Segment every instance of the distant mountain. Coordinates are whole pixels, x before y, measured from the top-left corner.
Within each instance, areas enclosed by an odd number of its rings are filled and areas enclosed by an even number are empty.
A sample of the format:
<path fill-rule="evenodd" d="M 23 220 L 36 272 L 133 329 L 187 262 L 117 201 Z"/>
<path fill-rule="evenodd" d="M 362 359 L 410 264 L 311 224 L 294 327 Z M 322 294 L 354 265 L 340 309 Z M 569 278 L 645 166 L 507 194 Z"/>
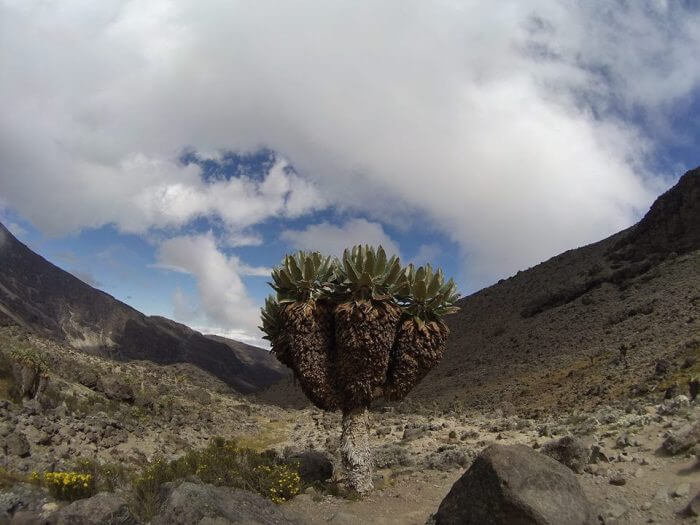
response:
<path fill-rule="evenodd" d="M 286 373 L 273 356 L 261 349 L 223 338 L 208 337 L 185 326 L 162 317 L 147 316 L 101 291 L 94 288 L 39 256 L 15 238 L 4 226 L 0 223 L 0 324 L 18 324 L 39 334 L 66 342 L 78 349 L 118 360 L 142 359 L 162 364 L 185 362 L 193 364 L 211 373 L 241 392 L 249 393 L 285 377 Z"/>
<path fill-rule="evenodd" d="M 445 319 L 451 331 L 445 358 L 406 399 L 415 405 L 476 409 L 516 407 L 519 411 L 581 407 L 633 395 L 663 390 L 678 383 L 679 392 L 686 388 L 689 375 L 700 375 L 700 168 L 686 173 L 676 185 L 655 201 L 644 218 L 636 225 L 595 244 L 568 251 L 460 300 L 461 311 Z M 260 393 L 264 400 L 286 406 L 298 406 L 305 402 L 298 389 L 287 379 Z"/>

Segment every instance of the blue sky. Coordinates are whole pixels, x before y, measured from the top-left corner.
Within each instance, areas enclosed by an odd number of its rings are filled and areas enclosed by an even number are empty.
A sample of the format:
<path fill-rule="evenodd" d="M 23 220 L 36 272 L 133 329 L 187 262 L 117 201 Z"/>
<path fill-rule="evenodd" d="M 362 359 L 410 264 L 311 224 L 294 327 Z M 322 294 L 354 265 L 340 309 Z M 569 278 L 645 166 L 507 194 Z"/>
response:
<path fill-rule="evenodd" d="M 700 165 L 697 143 L 700 132 L 700 8 L 697 3 L 650 0 L 609 2 L 519 1 L 454 3 L 396 2 L 368 3 L 269 2 L 264 5 L 230 2 L 205 4 L 191 0 L 62 2 L 0 0 L 0 94 L 5 104 L 0 120 L 0 220 L 43 257 L 144 312 L 168 316 L 199 329 L 258 342 L 257 309 L 268 292 L 265 275 L 284 253 L 299 248 L 336 252 L 355 242 L 382 243 L 405 261 L 432 262 L 456 277 L 463 294 L 474 291 L 566 250 L 598 240 L 636 222 L 655 198 L 687 170 Z"/>

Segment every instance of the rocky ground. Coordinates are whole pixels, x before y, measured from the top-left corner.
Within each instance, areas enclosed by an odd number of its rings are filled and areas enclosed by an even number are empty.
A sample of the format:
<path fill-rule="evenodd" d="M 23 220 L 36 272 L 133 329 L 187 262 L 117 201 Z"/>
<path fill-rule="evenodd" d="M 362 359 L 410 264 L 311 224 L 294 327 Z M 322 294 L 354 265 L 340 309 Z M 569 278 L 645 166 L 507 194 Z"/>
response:
<path fill-rule="evenodd" d="M 486 411 L 446 409 L 403 405 L 378 407 L 371 414 L 372 445 L 377 463 L 376 491 L 362 499 L 343 497 L 327 487 L 311 487 L 280 507 L 256 500 L 271 516 L 269 523 L 426 523 L 455 482 L 489 444 L 523 444 L 556 458 L 571 467 L 602 523 L 688 523 L 698 519 L 681 513 L 700 490 L 700 468 L 697 461 L 700 406 L 683 387 L 665 400 L 663 393 L 649 393 L 631 400 L 605 404 L 586 411 L 566 410 L 553 414 L 496 409 Z M 0 490 L 0 522 L 29 509 L 33 517 L 54 515 L 96 511 L 87 504 L 83 508 L 50 499 L 44 490 L 18 481 L 36 471 L 71 470 L 79 459 L 90 459 L 102 464 L 115 463 L 138 468 L 156 457 L 175 458 L 191 448 L 204 447 L 216 436 L 235 437 L 247 446 L 289 455 L 290 451 L 319 451 L 334 463 L 334 479 L 343 482 L 338 453 L 340 416 L 310 408 L 282 408 L 239 395 L 207 374 L 185 365 L 157 366 L 145 362 L 115 363 L 4 327 L 0 339 L 5 349 L 20 342 L 47 357 L 49 381 L 31 398 L 0 401 L 0 465 L 7 476 Z M 195 486 L 187 485 L 170 494 L 173 501 L 183 498 L 192 506 L 215 495 L 194 482 Z M 112 501 L 104 498 L 96 503 L 120 512 L 125 501 Z M 226 498 L 249 498 L 232 492 Z"/>

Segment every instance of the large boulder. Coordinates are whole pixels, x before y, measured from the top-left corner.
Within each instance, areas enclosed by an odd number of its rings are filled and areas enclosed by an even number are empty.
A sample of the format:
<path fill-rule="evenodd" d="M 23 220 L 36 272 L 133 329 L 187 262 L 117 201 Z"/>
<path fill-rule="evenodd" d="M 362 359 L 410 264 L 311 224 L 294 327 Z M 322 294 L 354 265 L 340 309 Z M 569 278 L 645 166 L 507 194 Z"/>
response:
<path fill-rule="evenodd" d="M 295 518 L 284 509 L 254 493 L 227 487 L 217 487 L 212 485 L 184 482 L 171 491 L 151 525 L 200 525 L 216 523 L 218 525 L 237 524 L 256 525 L 280 525 L 301 524 L 302 522 Z"/>
<path fill-rule="evenodd" d="M 115 375 L 104 375 L 99 378 L 97 386 L 97 390 L 103 393 L 107 398 L 130 403 L 134 401 L 134 393 L 131 385 L 122 380 L 121 378 Z"/>
<path fill-rule="evenodd" d="M 574 474 L 560 463 L 523 445 L 493 445 L 482 451 L 467 471 L 454 485 L 441 504 L 435 517 L 435 524 L 440 525 L 590 525 L 595 523 L 595 513 L 585 496 Z"/>
<path fill-rule="evenodd" d="M 571 436 L 565 436 L 557 440 L 553 440 L 546 443 L 542 446 L 541 452 L 568 467 L 573 471 L 580 474 L 589 461 L 590 455 L 589 449 L 578 439 Z"/>
<path fill-rule="evenodd" d="M 7 455 L 22 457 L 26 457 L 30 455 L 30 445 L 25 435 L 18 431 L 14 431 L 7 436 L 4 440 L 4 448 Z"/>
<path fill-rule="evenodd" d="M 671 455 L 679 454 L 688 450 L 697 445 L 700 441 L 700 422 L 696 422 L 693 426 L 689 424 L 684 426 L 678 430 L 670 433 L 663 443 L 662 448 L 664 451 Z"/>
<path fill-rule="evenodd" d="M 294 453 L 288 456 L 288 460 L 299 464 L 299 474 L 302 482 L 306 484 L 312 484 L 316 482 L 324 482 L 332 477 L 334 470 L 332 460 L 325 454 L 318 451 L 310 450 L 306 451 Z"/>
<path fill-rule="evenodd" d="M 46 522 L 51 525 L 135 525 L 139 522 L 133 515 L 124 499 L 113 493 L 104 492 L 89 498 L 76 501 L 64 507 L 52 515 Z"/>
<path fill-rule="evenodd" d="M 0 491 L 0 524 L 9 523 L 15 514 L 22 512 L 28 512 L 37 513 L 41 510 L 43 506 L 49 502 L 48 493 L 44 490 L 31 484 L 23 483 L 17 483 L 11 487 Z"/>

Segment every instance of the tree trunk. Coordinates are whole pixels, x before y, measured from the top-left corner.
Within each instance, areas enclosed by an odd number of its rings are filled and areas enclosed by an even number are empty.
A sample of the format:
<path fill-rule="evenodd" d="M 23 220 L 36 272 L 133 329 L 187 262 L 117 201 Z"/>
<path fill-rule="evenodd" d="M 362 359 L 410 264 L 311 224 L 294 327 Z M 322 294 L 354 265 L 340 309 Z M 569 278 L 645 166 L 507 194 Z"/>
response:
<path fill-rule="evenodd" d="M 347 472 L 349 486 L 360 494 L 367 493 L 373 489 L 372 472 L 372 460 L 369 442 L 369 432 L 367 408 L 357 408 L 349 410 L 344 410 L 342 420 L 341 453 L 343 464 Z"/>

